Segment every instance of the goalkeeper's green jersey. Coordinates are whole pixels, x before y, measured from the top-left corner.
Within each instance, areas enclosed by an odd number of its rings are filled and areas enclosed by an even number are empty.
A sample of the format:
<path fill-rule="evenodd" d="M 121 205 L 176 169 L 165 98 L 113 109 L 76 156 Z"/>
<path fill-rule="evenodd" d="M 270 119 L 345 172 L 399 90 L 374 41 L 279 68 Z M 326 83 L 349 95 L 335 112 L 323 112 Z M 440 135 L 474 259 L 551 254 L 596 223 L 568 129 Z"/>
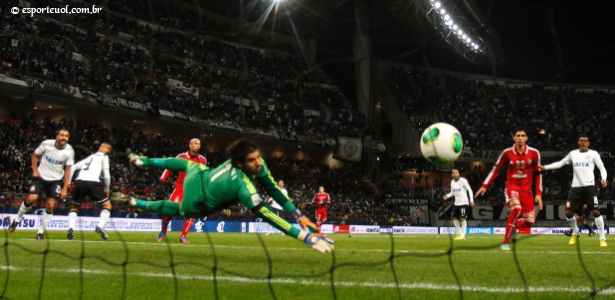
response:
<path fill-rule="evenodd" d="M 293 212 L 295 207 L 288 197 L 281 190 L 272 176 L 264 160 L 261 157 L 261 170 L 255 178 L 246 174 L 241 169 L 234 167 L 229 159 L 214 169 L 208 169 L 205 165 L 189 162 L 184 183 L 184 195 L 180 210 L 182 215 L 189 217 L 199 217 L 216 212 L 240 202 L 251 210 L 262 202 L 255 185 L 256 181 L 260 183 L 269 195 L 288 212 Z"/>

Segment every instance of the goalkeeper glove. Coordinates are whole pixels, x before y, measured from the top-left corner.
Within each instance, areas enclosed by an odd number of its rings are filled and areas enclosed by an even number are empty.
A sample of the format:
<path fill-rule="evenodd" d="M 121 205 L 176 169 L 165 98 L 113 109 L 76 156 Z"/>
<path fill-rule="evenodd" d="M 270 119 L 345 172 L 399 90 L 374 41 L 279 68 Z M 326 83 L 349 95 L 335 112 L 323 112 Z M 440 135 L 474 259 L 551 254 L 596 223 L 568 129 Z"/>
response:
<path fill-rule="evenodd" d="M 306 234 L 303 242 L 312 248 L 322 253 L 328 252 L 332 252 L 334 249 L 334 240 L 328 238 L 322 234 L 313 233 L 308 230 Z"/>
<path fill-rule="evenodd" d="M 300 209 L 296 209 L 293 211 L 293 215 L 295 216 L 297 223 L 301 226 L 302 230 L 312 231 L 317 233 L 320 232 L 320 231 L 316 224 L 312 222 L 304 215 L 298 210 Z"/>

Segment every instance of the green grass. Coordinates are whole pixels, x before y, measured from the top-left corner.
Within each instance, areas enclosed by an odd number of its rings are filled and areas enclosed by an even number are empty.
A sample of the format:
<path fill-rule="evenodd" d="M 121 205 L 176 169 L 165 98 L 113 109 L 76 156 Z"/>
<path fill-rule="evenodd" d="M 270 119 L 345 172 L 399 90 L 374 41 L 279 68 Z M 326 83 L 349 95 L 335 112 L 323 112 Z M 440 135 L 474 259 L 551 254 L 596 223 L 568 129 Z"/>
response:
<path fill-rule="evenodd" d="M 94 232 L 77 233 L 75 241 L 66 241 L 66 232 L 51 232 L 47 241 L 33 240 L 35 231 L 17 231 L 9 236 L 8 245 L 0 249 L 0 290 L 4 287 L 9 264 L 9 274 L 5 297 L 16 299 L 38 298 L 43 273 L 42 299 L 78 299 L 83 288 L 83 299 L 119 299 L 125 287 L 125 299 L 172 299 L 175 294 L 170 252 L 175 266 L 179 299 L 215 299 L 213 275 L 214 258 L 206 233 L 192 233 L 189 237 L 192 243 L 188 245 L 178 244 L 179 233 L 168 234 L 169 243 L 155 243 L 156 233 L 124 233 L 120 235 L 110 232 L 110 241 L 102 241 Z M 271 284 L 277 299 L 333 299 L 330 271 L 335 261 L 333 277 L 337 299 L 397 299 L 397 290 L 391 264 L 391 235 L 335 235 L 336 249 L 334 255 L 315 252 L 296 240 L 281 235 L 261 236 L 271 257 L 272 276 Z M 576 246 L 568 246 L 568 238 L 562 235 L 523 236 L 517 244 L 517 255 L 530 290 L 530 299 L 577 299 L 589 296 L 591 282 L 581 267 Z M 451 258 L 464 290 L 464 299 L 524 299 L 524 285 L 515 263 L 513 253 L 499 250 L 502 235 L 470 235 L 466 241 L 455 241 Z M 451 241 L 446 235 L 394 235 L 395 256 L 393 260 L 403 299 L 459 299 L 459 291 L 447 254 Z M 211 233 L 210 237 L 215 245 L 219 299 L 272 299 L 267 279 L 269 268 L 265 251 L 256 234 Z M 614 246 L 599 248 L 597 236 L 590 238 L 584 236 L 580 239 L 582 257 L 598 289 L 615 282 Z M 615 299 L 615 289 L 606 288 L 597 299 Z"/>

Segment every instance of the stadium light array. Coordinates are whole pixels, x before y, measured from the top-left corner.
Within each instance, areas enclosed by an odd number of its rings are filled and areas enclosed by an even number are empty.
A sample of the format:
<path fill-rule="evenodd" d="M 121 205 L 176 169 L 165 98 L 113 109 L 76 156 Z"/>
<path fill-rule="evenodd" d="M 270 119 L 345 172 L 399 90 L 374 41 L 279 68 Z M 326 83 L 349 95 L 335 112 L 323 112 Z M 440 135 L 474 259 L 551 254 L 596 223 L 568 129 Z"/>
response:
<path fill-rule="evenodd" d="M 469 58 L 483 52 L 484 46 L 483 40 L 474 31 L 463 16 L 456 7 L 445 0 L 427 0 L 427 16 L 448 43 L 452 45 L 463 55 Z"/>

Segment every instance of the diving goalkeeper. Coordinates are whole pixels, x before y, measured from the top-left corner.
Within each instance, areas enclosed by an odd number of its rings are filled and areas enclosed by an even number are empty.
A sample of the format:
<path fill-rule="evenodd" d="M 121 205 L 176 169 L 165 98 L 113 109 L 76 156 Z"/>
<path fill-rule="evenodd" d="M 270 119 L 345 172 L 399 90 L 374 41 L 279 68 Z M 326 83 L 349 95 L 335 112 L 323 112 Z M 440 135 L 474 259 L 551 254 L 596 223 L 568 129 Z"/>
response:
<path fill-rule="evenodd" d="M 200 218 L 215 213 L 232 205 L 239 201 L 270 224 L 286 234 L 298 239 L 319 252 L 331 252 L 334 248 L 334 241 L 318 233 L 317 225 L 310 221 L 297 209 L 286 195 L 281 192 L 264 161 L 261 157 L 259 147 L 251 139 L 239 139 L 230 146 L 229 150 L 231 158 L 216 168 L 210 169 L 203 165 L 179 158 L 151 158 L 141 157 L 133 154 L 129 155 L 130 162 L 138 167 L 149 166 L 168 169 L 172 171 L 185 171 L 186 175 L 184 183 L 184 197 L 182 202 L 172 202 L 164 200 L 156 201 L 144 201 L 116 192 L 110 200 L 128 202 L 130 206 L 168 216 L 182 215 L 187 218 Z M 260 197 L 254 185 L 255 180 L 262 184 L 269 195 L 288 212 L 293 214 L 302 229 L 297 229 L 289 223 L 275 214 L 267 204 Z"/>

